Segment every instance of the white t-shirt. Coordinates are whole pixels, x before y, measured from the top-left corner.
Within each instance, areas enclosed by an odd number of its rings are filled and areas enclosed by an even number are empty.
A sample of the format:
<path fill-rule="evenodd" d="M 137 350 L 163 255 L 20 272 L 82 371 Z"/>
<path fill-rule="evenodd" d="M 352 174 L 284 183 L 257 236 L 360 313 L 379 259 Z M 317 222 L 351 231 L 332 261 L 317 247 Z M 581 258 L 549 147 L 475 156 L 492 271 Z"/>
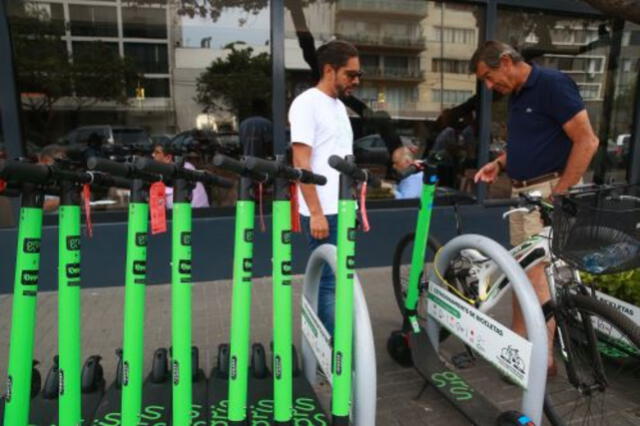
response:
<path fill-rule="evenodd" d="M 339 180 L 339 173 L 328 164 L 328 160 L 331 155 L 338 155 L 342 157 L 352 155 L 353 133 L 345 105 L 338 99 L 329 96 L 317 88 L 310 88 L 298 96 L 293 102 L 289 111 L 289 120 L 291 128 L 291 142 L 304 144 L 312 147 L 310 162 L 312 172 L 327 177 L 327 184 L 315 186 L 324 215 L 338 214 Z M 299 213 L 305 216 L 310 216 L 308 207 L 300 190 L 299 192 Z"/>

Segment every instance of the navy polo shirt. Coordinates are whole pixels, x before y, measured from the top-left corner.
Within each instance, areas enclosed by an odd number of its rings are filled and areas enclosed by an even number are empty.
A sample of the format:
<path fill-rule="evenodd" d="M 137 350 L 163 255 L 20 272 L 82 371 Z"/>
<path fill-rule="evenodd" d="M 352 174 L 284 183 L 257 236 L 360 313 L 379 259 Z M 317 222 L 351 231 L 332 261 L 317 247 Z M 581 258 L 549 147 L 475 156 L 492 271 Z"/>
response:
<path fill-rule="evenodd" d="M 512 94 L 509 100 L 507 150 L 507 173 L 512 179 L 525 180 L 553 172 L 563 172 L 572 146 L 572 142 L 561 127 L 585 107 L 577 86 L 571 78 L 556 70 L 539 67 L 533 64 L 529 77 L 519 91 Z"/>

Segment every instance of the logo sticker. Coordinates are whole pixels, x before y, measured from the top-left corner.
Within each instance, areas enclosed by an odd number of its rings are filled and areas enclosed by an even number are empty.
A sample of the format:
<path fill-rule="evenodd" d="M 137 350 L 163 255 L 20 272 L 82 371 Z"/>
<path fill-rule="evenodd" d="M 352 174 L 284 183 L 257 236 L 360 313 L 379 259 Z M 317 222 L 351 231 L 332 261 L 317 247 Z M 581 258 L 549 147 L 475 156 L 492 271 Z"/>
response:
<path fill-rule="evenodd" d="M 25 253 L 29 253 L 33 254 L 40 253 L 41 240 L 36 238 L 25 238 L 24 241 L 23 246 L 23 250 Z"/>
<path fill-rule="evenodd" d="M 66 264 L 66 275 L 68 279 L 75 279 L 80 278 L 80 273 L 81 269 L 79 263 L 74 263 L 70 264 Z"/>
<path fill-rule="evenodd" d="M 135 245 L 139 247 L 147 247 L 148 237 L 147 233 L 136 233 L 135 238 Z"/>
<path fill-rule="evenodd" d="M 23 270 L 21 276 L 21 281 L 22 285 L 37 285 L 38 283 L 39 271 L 37 270 Z"/>
<path fill-rule="evenodd" d="M 180 260 L 179 263 L 179 273 L 182 274 L 191 274 L 191 260 Z"/>
<path fill-rule="evenodd" d="M 80 250 L 81 246 L 81 238 L 78 236 L 68 236 L 66 240 L 66 244 L 67 250 L 72 251 L 76 251 Z"/>
<path fill-rule="evenodd" d="M 146 261 L 134 261 L 133 264 L 133 274 L 136 275 L 145 275 L 146 273 Z"/>
<path fill-rule="evenodd" d="M 191 232 L 185 232 L 181 233 L 181 244 L 184 246 L 191 246 Z"/>

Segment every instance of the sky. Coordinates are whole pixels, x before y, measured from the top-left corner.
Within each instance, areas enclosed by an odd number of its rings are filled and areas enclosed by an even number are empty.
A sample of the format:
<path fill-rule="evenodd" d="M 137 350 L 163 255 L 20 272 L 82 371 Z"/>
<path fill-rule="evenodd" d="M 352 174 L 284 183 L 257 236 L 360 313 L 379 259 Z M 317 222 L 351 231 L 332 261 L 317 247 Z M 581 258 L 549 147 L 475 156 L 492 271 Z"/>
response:
<path fill-rule="evenodd" d="M 217 21 L 213 22 L 210 17 L 204 18 L 197 17 L 191 18 L 187 16 L 182 17 L 182 47 L 200 47 L 201 40 L 206 37 L 212 37 L 210 47 L 214 49 L 220 48 L 232 42 L 243 41 L 250 45 L 265 45 L 270 37 L 269 8 L 265 7 L 256 16 L 239 8 L 225 9 Z M 245 24 L 240 24 L 241 19 Z"/>

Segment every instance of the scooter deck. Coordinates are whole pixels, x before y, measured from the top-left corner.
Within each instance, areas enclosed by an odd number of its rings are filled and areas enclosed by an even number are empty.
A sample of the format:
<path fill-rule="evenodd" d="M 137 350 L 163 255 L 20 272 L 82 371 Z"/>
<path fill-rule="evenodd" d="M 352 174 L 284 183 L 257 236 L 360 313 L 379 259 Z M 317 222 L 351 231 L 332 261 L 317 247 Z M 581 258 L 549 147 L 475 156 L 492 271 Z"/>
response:
<path fill-rule="evenodd" d="M 501 412 L 495 405 L 474 389 L 461 377 L 445 365 L 432 345 L 425 331 L 421 329 L 420 333 L 410 333 L 410 344 L 414 365 L 427 381 L 438 389 L 440 393 L 464 415 L 472 424 L 481 426 L 490 425 L 495 425 L 497 419 Z"/>
<path fill-rule="evenodd" d="M 210 413 L 207 425 L 226 425 L 228 417 L 228 390 L 229 382 L 219 370 L 217 367 L 214 367 L 209 378 L 206 391 L 207 399 L 207 408 L 206 412 Z"/>
<path fill-rule="evenodd" d="M 170 424 L 172 412 L 171 406 L 172 400 L 172 391 L 171 382 L 153 383 L 148 376 L 143 386 L 143 398 L 141 418 L 144 421 L 153 421 Z M 94 423 L 99 424 L 121 420 L 121 390 L 114 382 L 107 390 L 97 407 Z M 207 381 L 204 372 L 200 369 L 193 384 L 193 425 L 202 426 L 206 424 L 207 414 Z"/>
<path fill-rule="evenodd" d="M 329 418 L 324 411 L 320 401 L 311 385 L 301 373 L 293 377 L 293 424 L 316 425 L 326 425 L 330 424 Z M 256 426 L 269 425 L 273 424 L 274 407 L 273 394 L 274 379 L 270 376 L 263 379 L 251 378 L 249 387 L 250 417 L 252 426 Z"/>
<path fill-rule="evenodd" d="M 95 411 L 94 417 L 96 424 L 116 421 L 120 421 L 121 417 L 120 411 L 121 397 L 121 390 L 114 381 L 107 389 L 103 397 L 100 401 Z"/>
<path fill-rule="evenodd" d="M 42 395 L 38 395 L 31 401 L 30 418 L 30 423 L 36 425 L 54 426 L 58 424 L 59 407 L 57 398 L 53 399 L 44 399 Z M 82 395 L 81 408 L 83 424 L 90 425 L 93 421 L 96 410 L 104 394 L 104 387 L 103 390 L 95 393 L 87 394 Z"/>

